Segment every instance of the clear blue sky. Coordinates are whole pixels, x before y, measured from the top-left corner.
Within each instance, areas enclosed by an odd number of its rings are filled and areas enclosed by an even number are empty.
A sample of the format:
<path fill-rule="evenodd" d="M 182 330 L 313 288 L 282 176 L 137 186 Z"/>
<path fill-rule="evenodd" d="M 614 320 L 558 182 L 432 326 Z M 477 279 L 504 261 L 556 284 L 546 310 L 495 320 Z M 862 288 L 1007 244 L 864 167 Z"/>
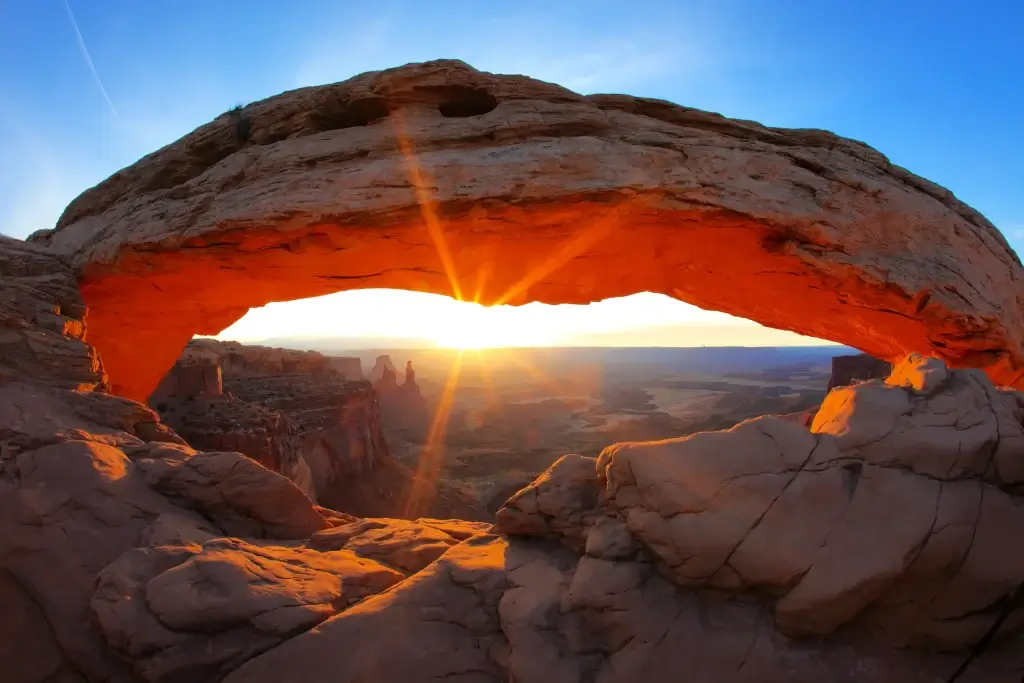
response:
<path fill-rule="evenodd" d="M 234 106 L 299 86 L 337 81 L 363 71 L 440 57 L 460 58 L 483 70 L 531 75 L 584 92 L 620 92 L 661 98 L 777 126 L 826 128 L 869 143 L 902 165 L 949 188 L 999 226 L 1019 251 L 1024 245 L 1024 0 L 834 0 L 603 2 L 598 0 L 525 2 L 321 2 L 313 0 L 173 0 L 0 0 L 0 216 L 0 232 L 20 236 L 51 225 L 72 197 L 140 157 Z"/>

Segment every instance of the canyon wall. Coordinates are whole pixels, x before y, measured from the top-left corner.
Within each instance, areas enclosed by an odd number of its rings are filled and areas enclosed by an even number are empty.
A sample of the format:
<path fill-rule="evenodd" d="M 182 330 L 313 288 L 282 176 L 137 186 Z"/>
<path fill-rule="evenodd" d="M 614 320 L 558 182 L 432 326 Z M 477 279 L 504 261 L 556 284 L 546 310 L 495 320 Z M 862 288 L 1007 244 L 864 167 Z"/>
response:
<path fill-rule="evenodd" d="M 192 341 L 149 400 L 165 421 L 193 447 L 208 451 L 237 451 L 286 476 L 313 500 L 330 508 L 354 515 L 403 517 L 419 514 L 477 520 L 488 515 L 474 500 L 436 479 L 418 484 L 434 490 L 424 498 L 423 510 L 406 510 L 406 501 L 417 475 L 393 460 L 384 432 L 381 406 L 374 388 L 366 381 L 345 380 L 331 358 L 315 353 L 203 339 Z M 393 424 L 421 426 L 425 436 L 426 408 L 413 376 L 411 385 L 420 403 L 404 401 L 405 391 L 398 385 L 398 401 L 390 397 L 388 407 Z M 401 415 L 405 409 L 417 410 L 415 422 Z M 342 372 L 355 369 L 347 359 L 343 359 Z"/>

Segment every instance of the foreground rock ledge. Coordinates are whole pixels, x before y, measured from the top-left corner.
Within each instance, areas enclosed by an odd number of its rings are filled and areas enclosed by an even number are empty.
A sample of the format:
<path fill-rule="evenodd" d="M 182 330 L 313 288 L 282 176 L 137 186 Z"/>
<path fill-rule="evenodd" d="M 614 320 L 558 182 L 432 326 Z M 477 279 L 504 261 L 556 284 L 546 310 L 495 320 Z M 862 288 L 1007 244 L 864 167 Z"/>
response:
<path fill-rule="evenodd" d="M 73 260 L 90 313 L 90 340 L 101 353 L 116 393 L 144 400 L 194 334 L 217 333 L 254 306 L 353 288 L 382 287 L 427 291 L 493 302 L 581 303 L 643 291 L 659 292 L 780 328 L 841 342 L 891 362 L 914 350 L 941 357 L 952 365 L 984 368 L 997 384 L 1020 385 L 1024 360 L 1022 265 L 997 229 L 946 190 L 890 163 L 883 155 L 861 143 L 818 130 L 773 129 L 663 102 L 617 95 L 581 96 L 558 86 L 523 77 L 491 75 L 456 61 L 438 61 L 361 75 L 340 84 L 294 90 L 227 113 L 85 192 L 68 207 L 56 228 L 30 238 Z"/>

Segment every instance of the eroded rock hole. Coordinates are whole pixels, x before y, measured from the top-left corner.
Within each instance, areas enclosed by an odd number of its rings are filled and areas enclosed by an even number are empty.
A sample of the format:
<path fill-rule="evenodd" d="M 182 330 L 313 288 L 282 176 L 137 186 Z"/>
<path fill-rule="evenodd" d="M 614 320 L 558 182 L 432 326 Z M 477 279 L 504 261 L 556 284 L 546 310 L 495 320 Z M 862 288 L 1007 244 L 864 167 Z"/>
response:
<path fill-rule="evenodd" d="M 453 88 L 446 89 L 445 98 L 438 106 L 438 110 L 444 117 L 455 118 L 462 118 L 483 115 L 495 109 L 498 105 L 498 99 L 483 89 L 465 88 Z"/>
<path fill-rule="evenodd" d="M 389 115 L 390 111 L 386 100 L 382 98 L 366 98 L 352 101 L 336 101 L 325 103 L 309 114 L 308 123 L 309 128 L 319 132 L 349 128 L 368 125 L 385 118 Z"/>

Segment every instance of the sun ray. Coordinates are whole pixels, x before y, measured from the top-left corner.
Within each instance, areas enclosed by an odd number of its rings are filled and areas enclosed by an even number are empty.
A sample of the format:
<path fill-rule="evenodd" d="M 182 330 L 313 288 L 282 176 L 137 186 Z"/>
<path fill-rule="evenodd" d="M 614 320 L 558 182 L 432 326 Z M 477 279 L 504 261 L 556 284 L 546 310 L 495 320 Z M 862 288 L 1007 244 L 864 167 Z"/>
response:
<path fill-rule="evenodd" d="M 435 496 L 443 457 L 445 436 L 454 400 L 454 396 L 461 368 L 463 352 L 459 352 L 456 356 L 451 367 L 432 419 L 426 442 L 419 458 L 403 509 L 403 516 L 408 519 L 422 516 Z"/>
<path fill-rule="evenodd" d="M 396 113 L 393 117 L 399 149 L 406 163 L 422 217 L 456 299 L 462 301 L 463 297 L 454 263 L 444 235 L 444 231 L 427 187 L 422 170 L 411 140 L 406 133 L 400 115 Z"/>
<path fill-rule="evenodd" d="M 510 354 L 508 358 L 511 362 L 521 368 L 546 390 L 553 395 L 560 395 L 564 392 L 564 388 L 543 372 L 524 360 L 517 358 L 514 354 Z"/>
<path fill-rule="evenodd" d="M 499 400 L 489 365 L 483 361 L 483 353 L 477 350 L 478 363 L 480 368 L 481 378 L 483 383 L 486 402 L 486 407 L 490 408 L 498 405 Z"/>
<path fill-rule="evenodd" d="M 625 204 L 620 204 L 585 229 L 579 231 L 558 250 L 547 259 L 528 271 L 497 300 L 493 305 L 501 305 L 513 300 L 527 291 L 530 287 L 609 235 L 618 224 L 620 214 Z"/>
<path fill-rule="evenodd" d="M 479 303 L 482 294 L 487 281 L 490 275 L 494 260 L 488 259 L 477 269 L 477 285 L 473 300 L 472 298 L 473 303 Z"/>

